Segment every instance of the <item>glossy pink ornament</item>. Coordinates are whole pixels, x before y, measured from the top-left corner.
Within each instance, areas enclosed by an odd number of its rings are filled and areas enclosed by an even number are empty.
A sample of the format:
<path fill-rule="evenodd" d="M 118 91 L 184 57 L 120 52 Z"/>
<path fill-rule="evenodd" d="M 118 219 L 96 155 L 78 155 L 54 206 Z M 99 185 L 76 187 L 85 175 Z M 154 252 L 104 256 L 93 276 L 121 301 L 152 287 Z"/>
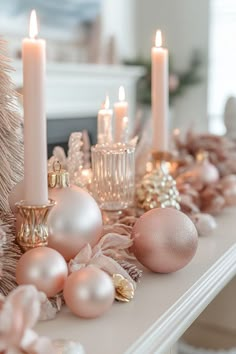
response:
<path fill-rule="evenodd" d="M 212 215 L 204 213 L 197 213 L 192 216 L 191 215 L 191 219 L 196 227 L 196 228 L 198 232 L 199 236 L 207 236 L 211 235 L 216 228 L 217 228 L 217 224 L 215 219 Z"/>
<path fill-rule="evenodd" d="M 27 252 L 23 254 L 18 263 L 16 269 L 16 280 L 19 285 L 28 284 L 35 285 L 38 290 L 44 292 L 49 298 L 55 295 L 63 289 L 65 281 L 68 275 L 68 268 L 66 263 L 63 257 L 56 251 L 50 248 L 46 247 L 38 247 Z"/>
<path fill-rule="evenodd" d="M 114 300 L 115 292 L 113 283 L 110 277 L 103 271 L 93 266 L 89 266 L 78 271 L 73 272 L 68 278 L 65 284 L 64 291 L 64 295 L 65 301 L 67 305 L 74 314 L 80 317 L 87 318 L 94 318 L 100 316 L 110 308 Z"/>
<path fill-rule="evenodd" d="M 222 178 L 220 182 L 221 186 L 224 188 L 231 187 L 236 185 L 236 175 L 231 175 L 233 174 L 229 175 L 228 175 Z"/>
<path fill-rule="evenodd" d="M 135 255 L 140 262 L 142 264 L 153 272 L 166 273 L 177 271 L 189 263 L 196 251 L 198 242 L 198 236 L 196 228 L 190 218 L 183 213 L 173 208 L 156 208 L 145 213 L 138 219 L 133 228 L 132 235 L 134 242 L 133 251 Z"/>
<path fill-rule="evenodd" d="M 214 183 L 218 181 L 219 179 L 219 172 L 217 168 L 207 160 L 205 161 L 203 161 L 197 169 L 199 176 L 203 182 L 203 183 L 208 184 Z"/>
<path fill-rule="evenodd" d="M 198 153 L 197 158 L 197 163 L 193 168 L 190 173 L 194 179 L 201 181 L 206 185 L 217 182 L 219 179 L 219 172 L 217 168 L 211 163 L 209 162 L 208 157 L 208 153 L 204 151 Z"/>
<path fill-rule="evenodd" d="M 63 188 L 57 188 L 49 189 L 49 197 L 56 201 L 56 205 L 49 213 L 47 222 L 49 231 L 48 245 L 62 254 L 67 261 L 75 257 L 84 246 L 88 243 L 93 246 L 98 242 L 101 236 L 102 228 L 102 217 L 101 212 L 95 200 L 89 193 L 78 187 L 74 186 Z"/>
<path fill-rule="evenodd" d="M 228 206 L 235 205 L 236 203 L 236 176 L 234 175 L 228 175 L 221 179 L 220 183 L 222 187 L 222 191 L 225 201 L 226 205 L 230 205 Z"/>
<path fill-rule="evenodd" d="M 235 184 L 228 187 L 223 190 L 223 195 L 225 199 L 226 205 L 231 206 L 236 205 L 236 184 Z"/>

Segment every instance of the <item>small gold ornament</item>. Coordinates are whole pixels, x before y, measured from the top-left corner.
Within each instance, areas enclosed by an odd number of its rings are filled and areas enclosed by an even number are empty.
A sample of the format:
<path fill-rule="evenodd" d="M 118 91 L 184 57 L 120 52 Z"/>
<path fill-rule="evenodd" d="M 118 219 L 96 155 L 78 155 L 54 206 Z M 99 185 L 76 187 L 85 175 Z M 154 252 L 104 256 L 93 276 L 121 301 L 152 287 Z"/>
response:
<path fill-rule="evenodd" d="M 48 173 L 48 187 L 51 188 L 64 188 L 69 187 L 70 183 L 69 178 L 69 174 L 66 170 L 62 169 L 61 164 L 58 159 L 53 162 L 53 170 Z"/>
<path fill-rule="evenodd" d="M 133 284 L 130 282 L 120 274 L 113 274 L 113 281 L 115 288 L 115 299 L 121 302 L 128 302 L 134 298 L 134 292 L 135 290 Z"/>
<path fill-rule="evenodd" d="M 180 211 L 180 196 L 178 190 L 176 186 L 176 182 L 173 178 L 169 173 L 166 162 L 162 162 L 162 163 L 149 173 L 145 174 L 142 180 L 138 184 L 136 190 L 136 206 L 146 211 L 156 208 L 161 208 L 172 207 Z"/>

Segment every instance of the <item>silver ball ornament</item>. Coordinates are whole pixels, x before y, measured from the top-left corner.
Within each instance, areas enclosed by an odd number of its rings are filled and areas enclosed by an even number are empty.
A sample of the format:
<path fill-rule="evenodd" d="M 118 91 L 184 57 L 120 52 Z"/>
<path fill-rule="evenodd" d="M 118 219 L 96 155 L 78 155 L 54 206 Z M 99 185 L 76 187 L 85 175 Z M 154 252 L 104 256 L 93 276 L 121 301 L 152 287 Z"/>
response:
<path fill-rule="evenodd" d="M 67 305 L 74 314 L 80 317 L 87 318 L 94 318 L 100 316 L 110 308 L 114 300 L 115 292 L 113 283 L 111 279 L 108 274 L 101 270 L 97 268 L 92 266 L 87 267 L 82 269 L 71 274 L 68 278 L 65 284 L 64 289 L 64 298 Z"/>
<path fill-rule="evenodd" d="M 97 243 L 101 236 L 102 228 L 102 217 L 101 212 L 95 200 L 89 193 L 78 187 L 74 186 L 63 188 L 49 188 L 49 197 L 56 201 L 56 205 L 49 213 L 47 222 L 49 234 L 48 245 L 62 254 L 67 261 L 75 257 L 82 248 L 88 243 L 93 246 Z"/>

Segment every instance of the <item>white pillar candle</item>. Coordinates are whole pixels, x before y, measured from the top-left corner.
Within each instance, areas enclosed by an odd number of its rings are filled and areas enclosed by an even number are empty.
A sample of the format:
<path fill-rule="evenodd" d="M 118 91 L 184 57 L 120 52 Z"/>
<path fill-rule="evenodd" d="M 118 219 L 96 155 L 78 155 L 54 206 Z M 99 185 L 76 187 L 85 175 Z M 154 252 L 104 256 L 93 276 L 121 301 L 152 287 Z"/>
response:
<path fill-rule="evenodd" d="M 125 99 L 125 91 L 123 86 L 122 85 L 119 89 L 119 101 L 114 104 L 115 121 L 114 128 L 114 141 L 117 142 L 125 142 L 121 140 L 123 140 L 125 135 L 127 136 L 127 131 L 128 127 L 127 123 L 128 123 L 127 119 L 128 113 L 128 103 Z M 125 127 L 126 131 L 124 132 L 123 130 Z"/>
<path fill-rule="evenodd" d="M 33 9 L 30 19 L 30 28 L 29 32 L 30 38 L 23 39 L 22 45 L 23 67 L 23 94 L 24 116 L 24 182 L 25 186 L 24 197 L 28 205 L 45 205 L 48 201 L 47 165 L 47 147 L 46 124 L 45 101 L 45 41 L 41 39 L 37 39 L 38 32 L 36 14 Z"/>
<path fill-rule="evenodd" d="M 112 120 L 113 112 L 109 107 L 109 98 L 107 95 L 105 101 L 98 113 L 97 133 L 97 143 L 100 144 L 112 143 Z"/>
<path fill-rule="evenodd" d="M 152 49 L 152 54 L 151 52 L 152 60 L 152 116 L 153 128 L 152 149 L 155 151 L 168 151 L 168 116 L 169 110 L 168 103 L 169 99 L 168 76 L 168 50 L 162 47 L 162 38 L 161 31 L 158 30 L 156 33 L 156 45 Z"/>

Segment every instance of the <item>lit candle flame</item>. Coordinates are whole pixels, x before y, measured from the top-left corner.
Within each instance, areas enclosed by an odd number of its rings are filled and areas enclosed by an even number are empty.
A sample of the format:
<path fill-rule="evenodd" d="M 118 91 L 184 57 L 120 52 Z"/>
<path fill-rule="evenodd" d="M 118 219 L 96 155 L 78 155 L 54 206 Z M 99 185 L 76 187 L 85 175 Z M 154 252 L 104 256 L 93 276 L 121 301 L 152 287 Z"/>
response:
<path fill-rule="evenodd" d="M 35 39 L 37 37 L 38 33 L 38 28 L 36 12 L 35 10 L 32 10 L 30 18 L 29 35 L 31 39 Z"/>
<path fill-rule="evenodd" d="M 156 31 L 155 46 L 157 47 L 161 47 L 162 45 L 162 32 L 159 30 Z"/>
<path fill-rule="evenodd" d="M 120 86 L 119 91 L 119 101 L 124 101 L 125 99 L 125 90 L 123 86 Z"/>
<path fill-rule="evenodd" d="M 104 106 L 105 109 L 108 110 L 110 105 L 109 96 L 107 95 L 105 99 Z"/>
<path fill-rule="evenodd" d="M 177 128 L 176 127 L 173 131 L 173 135 L 176 137 L 178 137 L 180 134 L 180 130 Z"/>
<path fill-rule="evenodd" d="M 129 120 L 127 116 L 126 116 L 124 117 L 123 118 L 123 128 L 125 129 L 128 125 Z"/>

